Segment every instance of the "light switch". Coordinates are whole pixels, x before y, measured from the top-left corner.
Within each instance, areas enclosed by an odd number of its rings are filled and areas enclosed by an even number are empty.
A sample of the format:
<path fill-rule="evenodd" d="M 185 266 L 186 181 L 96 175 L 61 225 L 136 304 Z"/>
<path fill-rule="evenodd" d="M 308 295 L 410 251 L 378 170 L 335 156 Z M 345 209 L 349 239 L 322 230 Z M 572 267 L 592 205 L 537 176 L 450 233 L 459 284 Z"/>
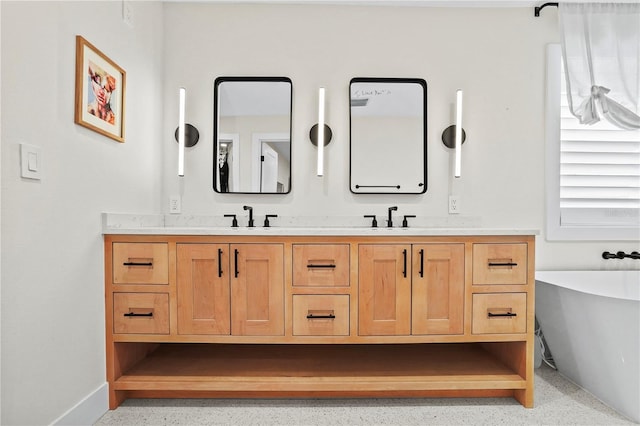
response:
<path fill-rule="evenodd" d="M 39 171 L 38 162 L 39 159 L 37 154 L 34 152 L 28 152 L 28 171 L 33 172 L 37 172 Z"/>
<path fill-rule="evenodd" d="M 39 180 L 41 179 L 42 163 L 42 157 L 41 148 L 39 147 L 27 144 L 20 144 L 21 160 L 21 176 L 25 178 Z"/>

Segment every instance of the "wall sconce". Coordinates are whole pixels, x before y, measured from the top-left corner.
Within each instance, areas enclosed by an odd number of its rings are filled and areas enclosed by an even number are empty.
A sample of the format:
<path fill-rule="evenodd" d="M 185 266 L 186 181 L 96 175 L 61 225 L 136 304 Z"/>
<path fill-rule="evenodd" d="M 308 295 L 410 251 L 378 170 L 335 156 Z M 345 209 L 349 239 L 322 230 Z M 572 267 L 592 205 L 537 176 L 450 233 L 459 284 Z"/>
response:
<path fill-rule="evenodd" d="M 174 136 L 178 144 L 178 176 L 183 177 L 184 175 L 184 148 L 194 146 L 199 141 L 199 131 L 193 126 L 185 122 L 186 89 L 182 87 L 179 90 L 179 120 L 178 127 L 175 132 Z"/>
<path fill-rule="evenodd" d="M 455 156 L 454 177 L 459 178 L 461 175 L 461 153 L 462 145 L 466 139 L 466 133 L 462 127 L 462 105 L 463 93 L 461 89 L 456 90 L 456 124 L 448 127 L 442 132 L 442 140 L 445 146 L 451 149 L 455 149 Z"/>
<path fill-rule="evenodd" d="M 318 147 L 317 166 L 317 176 L 322 177 L 324 173 L 324 146 L 328 145 L 332 138 L 332 132 L 330 127 L 325 124 L 325 88 L 319 88 L 318 109 L 318 123 L 311 128 L 309 136 L 312 143 Z M 322 140 L 322 143 L 317 142 Z"/>

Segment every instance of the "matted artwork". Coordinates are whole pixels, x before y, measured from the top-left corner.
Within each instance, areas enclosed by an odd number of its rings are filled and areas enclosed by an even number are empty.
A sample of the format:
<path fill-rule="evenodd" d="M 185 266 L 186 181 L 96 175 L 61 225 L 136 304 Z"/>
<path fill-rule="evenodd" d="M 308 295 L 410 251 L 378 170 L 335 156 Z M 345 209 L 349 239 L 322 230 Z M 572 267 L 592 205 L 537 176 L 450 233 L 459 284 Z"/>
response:
<path fill-rule="evenodd" d="M 126 72 L 113 61 L 85 39 L 78 35 L 76 39 L 76 72 L 75 95 L 75 123 L 86 127 L 120 142 L 124 142 L 124 131 L 126 76 Z"/>

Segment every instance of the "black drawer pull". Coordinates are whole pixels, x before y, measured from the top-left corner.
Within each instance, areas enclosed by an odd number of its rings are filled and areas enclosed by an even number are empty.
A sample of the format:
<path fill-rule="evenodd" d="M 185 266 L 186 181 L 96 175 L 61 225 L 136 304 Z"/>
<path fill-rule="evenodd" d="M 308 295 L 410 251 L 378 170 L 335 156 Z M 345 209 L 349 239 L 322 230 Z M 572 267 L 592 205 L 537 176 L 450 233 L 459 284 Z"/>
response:
<path fill-rule="evenodd" d="M 334 319 L 336 318 L 334 314 L 322 315 L 307 314 L 307 319 Z"/>
<path fill-rule="evenodd" d="M 234 249 L 234 277 L 237 278 L 239 274 L 238 265 L 238 261 L 239 251 L 236 249 Z"/>
<path fill-rule="evenodd" d="M 138 313 L 131 312 L 123 314 L 126 317 L 153 317 L 153 312 L 147 313 Z"/>
<path fill-rule="evenodd" d="M 500 266 L 516 266 L 519 264 L 512 262 L 489 262 L 488 265 L 489 267 Z"/>
<path fill-rule="evenodd" d="M 407 251 L 405 248 L 403 251 L 403 277 L 407 278 Z"/>
<path fill-rule="evenodd" d="M 309 264 L 308 263 L 307 268 L 336 268 L 336 265 L 334 264 Z"/>
<path fill-rule="evenodd" d="M 123 265 L 126 266 L 153 266 L 153 262 L 124 262 Z"/>
<path fill-rule="evenodd" d="M 499 313 L 495 314 L 490 312 L 488 312 L 488 316 L 489 318 L 496 317 L 516 317 L 517 315 L 517 313 L 508 312 L 506 313 Z"/>

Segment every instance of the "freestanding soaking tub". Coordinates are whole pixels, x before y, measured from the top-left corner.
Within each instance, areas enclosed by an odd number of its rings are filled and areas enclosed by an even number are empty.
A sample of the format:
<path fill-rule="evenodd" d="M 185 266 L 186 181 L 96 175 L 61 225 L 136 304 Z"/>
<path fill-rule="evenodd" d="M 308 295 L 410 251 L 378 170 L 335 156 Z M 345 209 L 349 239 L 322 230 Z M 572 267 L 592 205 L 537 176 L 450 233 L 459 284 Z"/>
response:
<path fill-rule="evenodd" d="M 536 271 L 536 317 L 559 372 L 619 412 L 635 421 L 640 423 L 640 270 L 630 271 Z"/>

